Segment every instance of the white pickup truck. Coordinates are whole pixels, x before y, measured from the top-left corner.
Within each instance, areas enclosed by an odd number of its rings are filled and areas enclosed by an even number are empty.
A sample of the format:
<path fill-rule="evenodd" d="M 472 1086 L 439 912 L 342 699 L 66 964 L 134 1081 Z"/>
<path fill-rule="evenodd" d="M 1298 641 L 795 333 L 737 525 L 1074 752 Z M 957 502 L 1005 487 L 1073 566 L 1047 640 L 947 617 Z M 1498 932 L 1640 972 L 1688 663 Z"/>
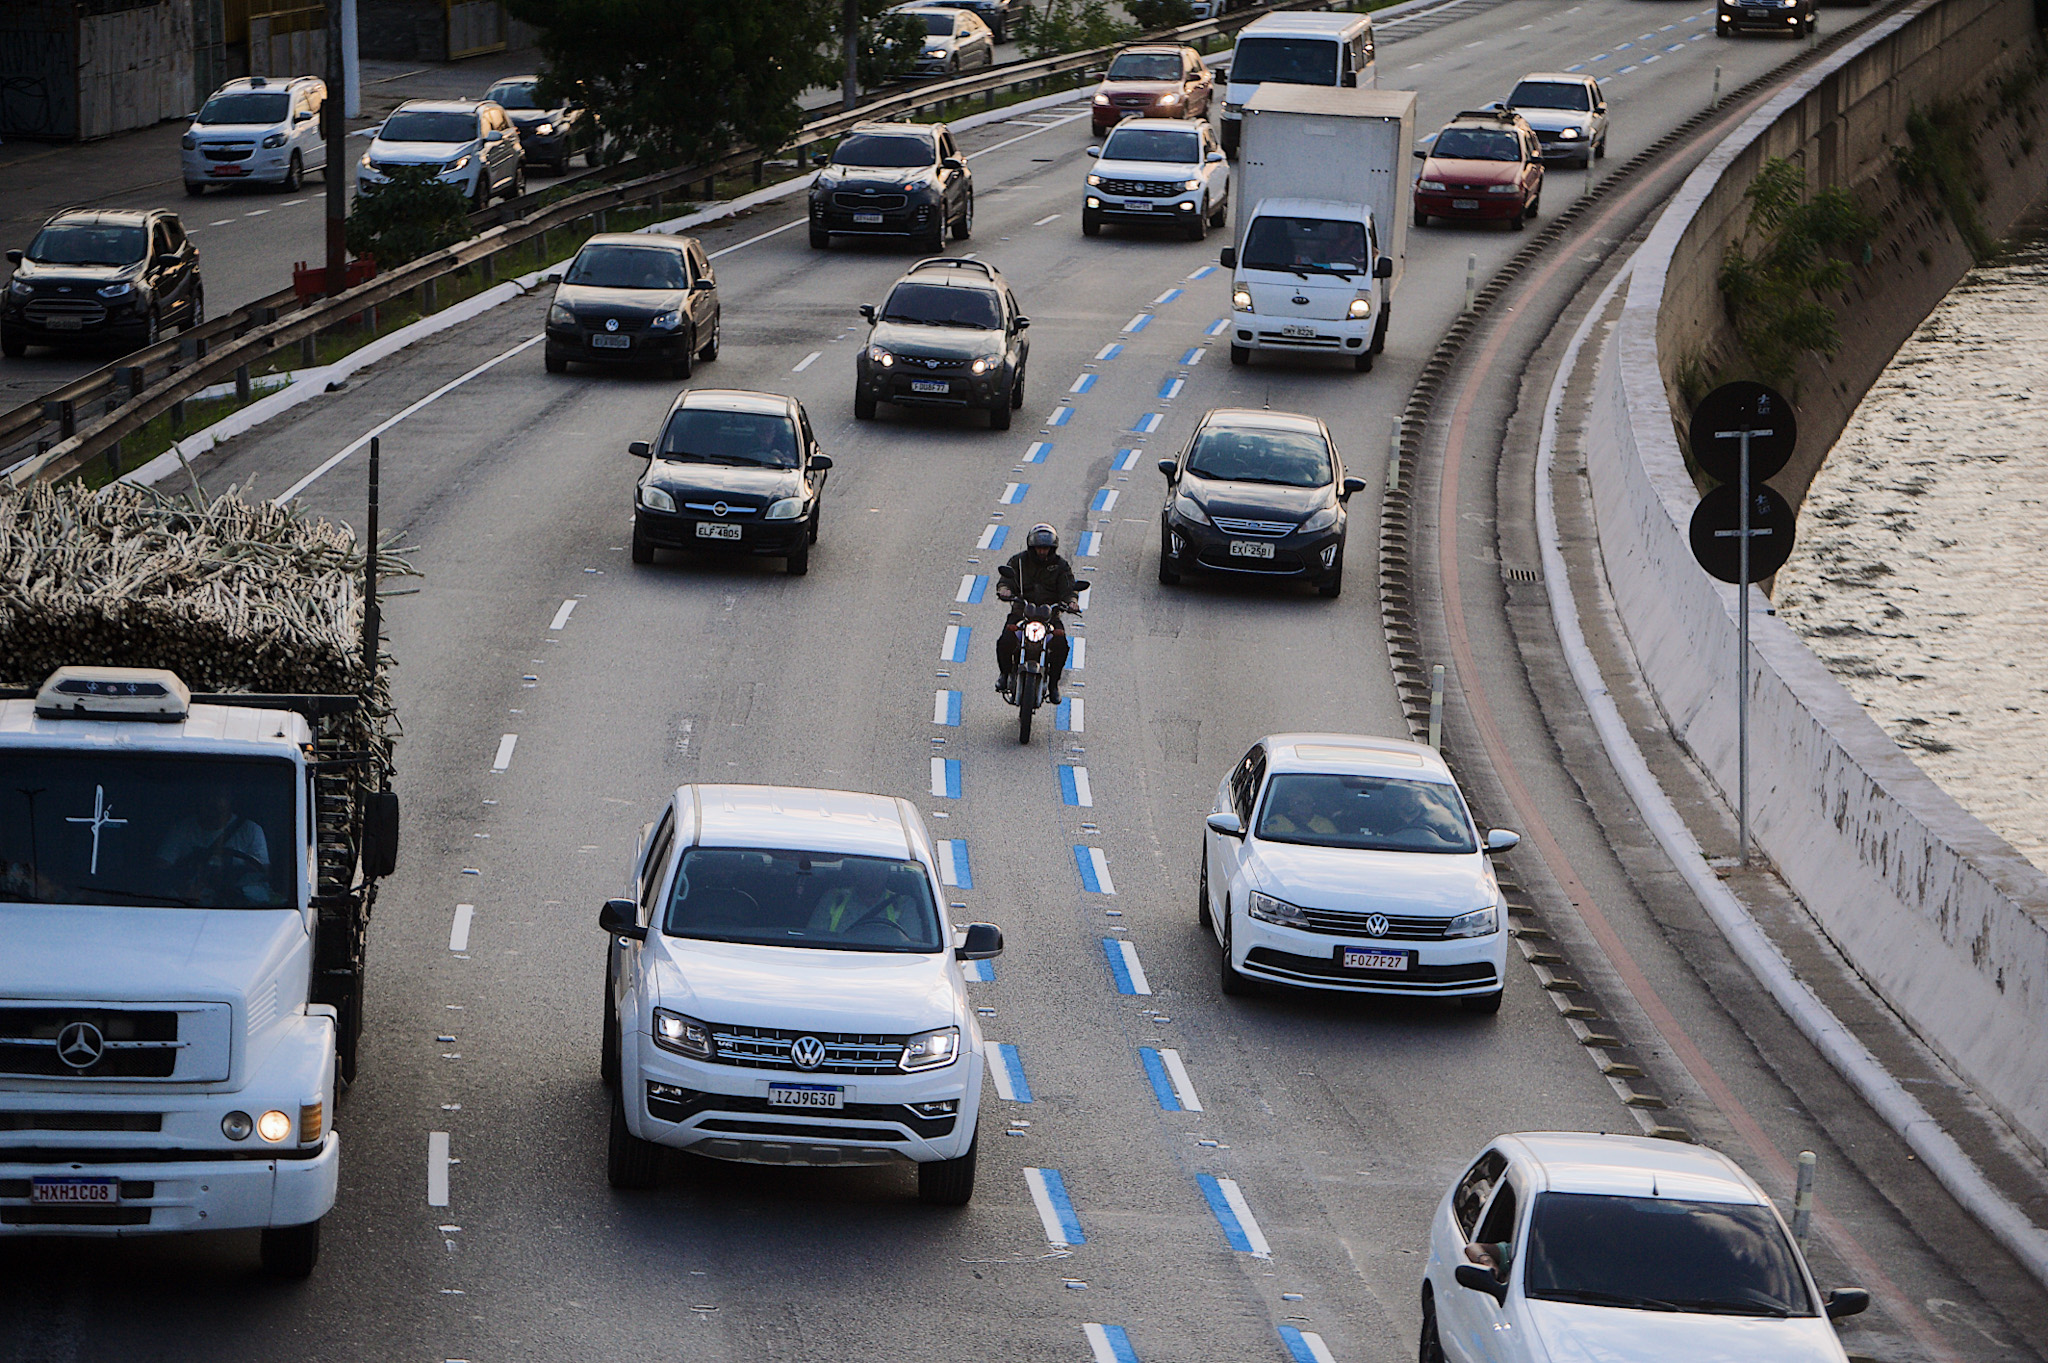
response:
<path fill-rule="evenodd" d="M 352 1076 L 362 1013 L 363 940 L 377 879 L 392 870 L 397 846 L 397 796 L 369 788 L 361 755 L 336 751 L 325 720 L 356 705 L 351 696 L 193 696 L 171 671 L 67 666 L 35 690 L 0 697 L 0 1235 L 127 1235 L 260 1228 L 263 1265 L 281 1276 L 309 1274 L 318 1255 L 320 1220 L 335 1201 L 340 1147 L 333 1120 L 338 1087 Z"/>

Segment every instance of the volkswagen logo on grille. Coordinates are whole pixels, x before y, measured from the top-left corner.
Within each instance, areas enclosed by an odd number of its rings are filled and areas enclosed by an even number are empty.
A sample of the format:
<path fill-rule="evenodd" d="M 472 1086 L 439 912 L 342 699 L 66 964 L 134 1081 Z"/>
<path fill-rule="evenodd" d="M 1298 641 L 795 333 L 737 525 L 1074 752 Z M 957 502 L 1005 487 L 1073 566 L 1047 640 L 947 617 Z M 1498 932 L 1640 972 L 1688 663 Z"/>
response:
<path fill-rule="evenodd" d="M 80 1070 L 90 1068 L 101 1060 L 107 1047 L 101 1030 L 91 1023 L 78 1021 L 66 1025 L 58 1034 L 57 1051 L 59 1058 L 69 1067 Z"/>
<path fill-rule="evenodd" d="M 728 515 L 730 506 L 722 501 L 718 501 L 713 504 L 711 509 L 715 515 L 722 518 Z"/>
<path fill-rule="evenodd" d="M 1383 914 L 1373 913 L 1366 918 L 1364 926 L 1368 935 L 1377 938 L 1386 936 L 1390 929 L 1389 919 Z"/>
<path fill-rule="evenodd" d="M 608 318 L 605 323 L 605 328 L 607 332 L 616 332 L 619 327 L 619 321 L 615 318 Z"/>
<path fill-rule="evenodd" d="M 826 1059 L 826 1049 L 824 1043 L 814 1036 L 802 1036 L 792 1043 L 790 1053 L 791 1059 L 796 1068 L 807 1071 L 817 1069 Z"/>

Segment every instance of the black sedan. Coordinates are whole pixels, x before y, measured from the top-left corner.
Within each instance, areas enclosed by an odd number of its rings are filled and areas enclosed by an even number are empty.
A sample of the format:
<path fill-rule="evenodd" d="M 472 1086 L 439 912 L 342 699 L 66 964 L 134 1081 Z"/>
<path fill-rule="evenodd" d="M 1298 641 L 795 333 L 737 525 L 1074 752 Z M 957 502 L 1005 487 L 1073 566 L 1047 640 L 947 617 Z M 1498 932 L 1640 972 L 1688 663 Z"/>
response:
<path fill-rule="evenodd" d="M 491 87 L 484 98 L 502 105 L 516 129 L 528 167 L 547 166 L 558 174 L 565 173 L 572 158 L 581 152 L 589 168 L 599 165 L 601 136 L 596 117 L 580 98 L 560 98 L 550 101 L 542 99 L 539 75 L 521 75 L 502 78 Z"/>
<path fill-rule="evenodd" d="M 192 328 L 204 320 L 203 284 L 197 252 L 175 215 L 159 209 L 69 210 L 51 219 L 24 250 L 9 250 L 5 257 L 15 268 L 0 300 L 0 354 L 19 359 L 31 344 L 65 348 L 110 343 L 125 349 L 156 344 L 166 327 Z"/>
<path fill-rule="evenodd" d="M 694 359 L 715 360 L 719 350 L 721 317 L 715 281 L 706 253 L 694 237 L 617 233 L 590 237 L 564 274 L 547 316 L 544 360 L 547 373 L 563 373 L 571 361 L 595 363 L 662 364 L 673 378 L 689 379 Z"/>
<path fill-rule="evenodd" d="M 1180 457 L 1158 462 L 1169 483 L 1162 518 L 1160 582 L 1174 585 L 1189 571 L 1307 580 L 1326 598 L 1341 592 L 1348 497 L 1366 487 L 1364 480 L 1345 476 L 1343 462 L 1325 425 L 1314 417 L 1269 411 L 1218 409 L 1206 414 Z"/>
<path fill-rule="evenodd" d="M 940 257 L 919 262 L 893 286 L 881 310 L 863 304 L 861 314 L 870 324 L 870 333 L 856 360 L 855 418 L 873 419 L 879 402 L 938 407 L 987 409 L 991 429 L 1008 430 L 1014 410 L 1023 407 L 1029 319 L 1021 315 L 1007 283 L 993 265 L 977 259 Z"/>
<path fill-rule="evenodd" d="M 750 555 L 783 557 L 790 576 L 807 573 L 810 547 L 818 539 L 822 497 L 832 460 L 822 452 L 801 403 L 783 395 L 735 390 L 701 389 L 682 393 L 672 405 L 656 442 L 633 441 L 628 453 L 650 462 L 637 483 L 631 555 L 634 564 L 651 564 L 656 548 L 703 549 Z"/>

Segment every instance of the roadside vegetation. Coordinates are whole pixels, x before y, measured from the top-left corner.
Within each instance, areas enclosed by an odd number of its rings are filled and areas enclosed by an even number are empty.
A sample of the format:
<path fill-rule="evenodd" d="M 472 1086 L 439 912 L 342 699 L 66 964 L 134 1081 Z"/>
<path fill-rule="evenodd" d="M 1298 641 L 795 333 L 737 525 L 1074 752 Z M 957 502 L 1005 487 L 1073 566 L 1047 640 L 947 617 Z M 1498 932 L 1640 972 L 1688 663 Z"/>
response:
<path fill-rule="evenodd" d="M 1830 357 L 1841 347 L 1840 325 L 1831 296 L 1840 292 L 1848 281 L 1849 259 L 1861 253 L 1875 236 L 1877 224 L 1848 191 L 1832 185 L 1807 198 L 1805 172 L 1781 158 L 1767 160 L 1745 192 L 1750 205 L 1746 237 L 1728 245 L 1717 281 L 1738 337 L 1759 378 L 1774 385 L 1787 386 L 1803 356 Z"/>

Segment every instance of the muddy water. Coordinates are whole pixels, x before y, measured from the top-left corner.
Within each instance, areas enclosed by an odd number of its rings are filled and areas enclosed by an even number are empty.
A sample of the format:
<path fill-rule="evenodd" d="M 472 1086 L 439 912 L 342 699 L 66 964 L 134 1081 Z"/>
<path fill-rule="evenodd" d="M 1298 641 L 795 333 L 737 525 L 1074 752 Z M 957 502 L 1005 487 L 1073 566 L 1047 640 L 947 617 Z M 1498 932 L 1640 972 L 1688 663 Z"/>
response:
<path fill-rule="evenodd" d="M 2018 242 L 2010 255 L 1967 276 L 1905 344 L 1856 411 L 1800 510 L 1799 547 L 1776 581 L 1775 604 L 1785 619 L 1891 736 L 1950 794 L 2038 866 L 2048 870 L 2048 238 Z"/>

